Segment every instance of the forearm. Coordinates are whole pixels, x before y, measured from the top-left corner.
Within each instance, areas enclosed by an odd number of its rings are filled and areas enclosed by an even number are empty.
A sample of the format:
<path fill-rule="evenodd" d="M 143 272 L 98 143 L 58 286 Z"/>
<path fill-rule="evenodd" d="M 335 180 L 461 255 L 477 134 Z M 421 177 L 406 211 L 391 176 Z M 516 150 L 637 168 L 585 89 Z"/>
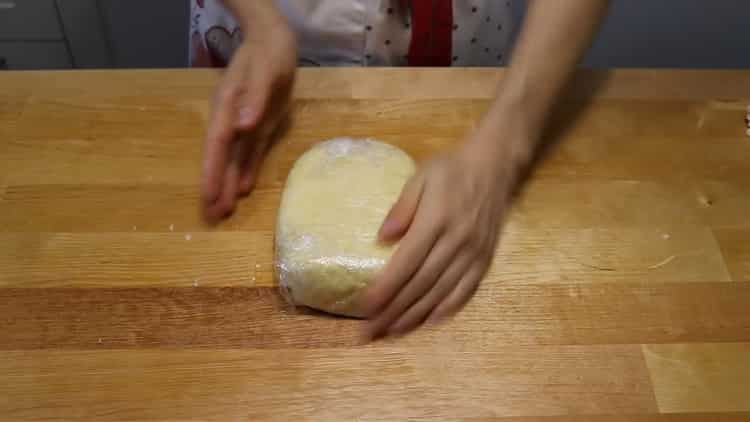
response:
<path fill-rule="evenodd" d="M 503 153 L 511 147 L 512 153 L 522 157 L 530 157 L 552 109 L 581 58 L 591 43 L 604 16 L 608 2 L 604 0 L 575 0 L 557 1 L 529 0 L 530 6 L 508 70 L 499 87 L 495 100 L 485 118 L 491 127 L 493 121 L 500 125 L 518 125 L 516 130 L 524 133 L 516 138 L 516 142 L 526 143 L 521 145 L 505 145 Z M 496 140 L 493 142 L 515 142 L 510 139 Z"/>
<path fill-rule="evenodd" d="M 261 21 L 264 23 L 275 24 L 275 23 L 282 24 L 286 23 L 282 15 L 277 8 L 273 0 L 221 0 L 236 19 L 242 28 L 246 29 L 254 23 Z"/>

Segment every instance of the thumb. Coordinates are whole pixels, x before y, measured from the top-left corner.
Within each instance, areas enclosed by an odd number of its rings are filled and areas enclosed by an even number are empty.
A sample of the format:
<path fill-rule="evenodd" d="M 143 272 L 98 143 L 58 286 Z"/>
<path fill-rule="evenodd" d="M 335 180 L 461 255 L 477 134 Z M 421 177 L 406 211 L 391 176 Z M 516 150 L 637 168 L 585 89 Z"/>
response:
<path fill-rule="evenodd" d="M 399 198 L 393 206 L 385 219 L 378 233 L 378 240 L 387 242 L 398 240 L 406 233 L 415 215 L 420 200 L 424 185 L 424 179 L 421 172 L 408 181 L 403 188 Z"/>

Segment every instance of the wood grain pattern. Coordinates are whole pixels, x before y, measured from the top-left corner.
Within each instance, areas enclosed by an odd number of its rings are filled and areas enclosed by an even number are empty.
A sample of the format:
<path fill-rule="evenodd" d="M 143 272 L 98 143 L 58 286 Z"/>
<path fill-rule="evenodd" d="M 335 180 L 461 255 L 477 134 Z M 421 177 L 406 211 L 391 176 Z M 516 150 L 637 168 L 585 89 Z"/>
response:
<path fill-rule="evenodd" d="M 316 141 L 337 136 L 375 137 L 402 147 L 420 162 L 452 148 L 477 124 L 504 73 L 494 69 L 315 69 L 300 69 L 290 126 L 267 158 L 256 190 L 229 221 L 211 229 L 198 219 L 198 182 L 210 93 L 220 74 L 212 70 L 155 70 L 63 72 L 2 72 L 0 86 L 0 420 L 282 420 L 584 422 L 750 421 L 747 393 L 750 382 L 750 275 L 750 144 L 745 134 L 745 109 L 750 100 L 750 71 L 628 70 L 579 72 L 549 125 L 546 152 L 510 212 L 493 265 L 469 306 L 452 320 L 403 338 L 361 346 L 358 335 L 359 322 L 290 308 L 277 293 L 273 267 L 273 234 L 280 194 L 293 161 Z"/>
<path fill-rule="evenodd" d="M 668 185 L 656 182 L 623 180 L 561 180 L 539 179 L 530 182 L 507 219 L 508 223 L 537 228 L 647 228 L 661 230 L 699 225 L 720 228 L 738 228 L 749 227 L 746 210 L 750 209 L 750 181 L 736 184 L 719 182 L 705 183 L 702 189 L 683 185 Z M 190 231 L 204 231 L 209 229 L 200 220 L 197 207 L 199 196 L 196 186 L 142 185 L 138 184 L 98 185 L 49 185 L 8 185 L 2 197 L 4 212 L 0 217 L 0 232 L 102 232 L 133 231 L 134 226 L 146 231 L 164 231 L 171 223 Z M 276 213 L 282 188 L 260 188 L 241 204 L 235 217 L 219 229 L 224 230 L 274 230 Z M 97 219 L 91 219 L 87 213 L 98 215 Z"/>
<path fill-rule="evenodd" d="M 716 229 L 715 234 L 722 251 L 724 259 L 734 281 L 750 281 L 750 240 L 750 229 Z"/>
<path fill-rule="evenodd" d="M 229 230 L 213 231 L 185 231 L 181 225 L 158 218 L 144 223 L 137 220 L 136 230 L 116 232 L 74 233 L 45 233 L 23 232 L 0 233 L 0 244 L 13 245 L 8 254 L 0 255 L 0 286 L 32 288 L 63 287 L 168 287 L 220 286 L 271 287 L 276 285 L 273 272 L 273 250 L 264 246 L 273 243 L 273 232 Z M 597 229 L 539 229 L 512 222 L 504 231 L 498 251 L 485 283 L 500 284 L 639 282 L 719 282 L 731 280 L 722 252 L 709 229 L 683 227 L 673 230 L 656 228 L 648 229 L 601 228 Z"/>
<path fill-rule="evenodd" d="M 660 411 L 665 412 L 692 411 L 702 412 L 719 411 L 750 411 L 750 400 L 748 400 L 748 386 L 750 386 L 750 368 L 747 364 L 747 360 L 750 355 L 750 343 L 714 344 L 694 344 L 644 345 L 643 350 L 651 373 L 655 393 Z"/>
<path fill-rule="evenodd" d="M 629 413 L 655 413 L 656 406 L 639 346 L 509 348 L 484 351 L 454 352 L 449 343 L 444 350 L 434 350 L 427 360 L 419 350 L 395 348 L 330 349 L 302 352 L 297 349 L 266 351 L 239 350 L 173 351 L 86 351 L 0 352 L 0 370 L 14 381 L 0 385 L 0 394 L 7 399 L 0 406 L 0 412 L 15 420 L 35 417 L 39 407 L 53 408 L 60 419 L 88 417 L 99 420 L 149 420 L 169 418 L 207 420 L 247 419 L 252 420 L 293 420 L 299 418 L 315 420 L 402 420 L 409 417 L 432 417 L 451 418 L 502 415 Z M 617 381 L 610 378 L 611 371 L 623 374 Z M 117 412 L 112 411 L 112 402 L 117 402 Z"/>
<path fill-rule="evenodd" d="M 29 102 L 10 141 L 2 146 L 9 163 L 0 173 L 1 180 L 16 184 L 78 183 L 95 184 L 142 182 L 163 184 L 195 185 L 198 177 L 200 151 L 208 105 L 208 99 L 167 102 L 164 97 L 148 98 L 148 103 L 141 97 L 108 97 L 85 100 L 34 99 Z M 744 102 L 646 101 L 603 99 L 584 109 L 571 121 L 571 113 L 561 113 L 557 126 L 565 126 L 558 152 L 540 167 L 538 176 L 612 178 L 685 182 L 707 179 L 740 180 L 747 168 L 744 158 L 750 150 L 750 145 L 744 140 Z M 265 177 L 281 183 L 296 158 L 314 142 L 337 136 L 377 137 L 399 145 L 421 161 L 437 151 L 448 148 L 463 136 L 487 105 L 485 100 L 428 100 L 418 103 L 407 100 L 320 100 L 298 99 L 294 106 L 294 122 L 280 152 L 270 157 L 268 168 L 279 169 L 272 174 L 264 172 Z M 711 155 L 702 154 L 704 137 L 711 137 L 715 148 Z M 51 116 L 55 119 L 47 125 L 37 124 Z M 619 157 L 614 167 L 609 159 L 614 153 Z M 640 154 L 645 148 L 653 152 L 648 155 Z M 321 119 L 329 124 L 320 126 Z"/>
<path fill-rule="evenodd" d="M 272 285 L 272 257 L 263 251 L 264 246 L 273 242 L 273 232 L 183 232 L 178 225 L 163 226 L 164 232 L 74 233 L 22 233 L 0 234 L 0 243 L 14 245 L 8 254 L 0 255 L 0 286 L 9 287 L 154 287 L 241 286 Z"/>
<path fill-rule="evenodd" d="M 461 419 L 462 422 L 701 422 L 705 421 L 726 422 L 737 422 L 750 420 L 750 412 L 743 412 L 709 413 L 703 412 L 701 413 L 681 413 L 661 414 L 639 415 L 597 415 L 593 416 L 587 415 L 565 416 L 543 416 L 476 418 L 471 418 Z"/>
<path fill-rule="evenodd" d="M 353 346 L 357 341 L 357 321 L 297 313 L 288 308 L 273 288 L 198 288 L 63 289 L 0 289 L 0 349 L 111 348 L 177 347 L 186 348 L 229 347 L 280 348 L 289 347 L 312 348 Z M 734 342 L 750 341 L 750 314 L 746 311 L 750 298 L 750 283 L 666 283 L 548 284 L 516 286 L 487 281 L 468 307 L 452 323 L 403 341 L 429 344 L 443 341 L 467 345 L 504 343 L 553 345 L 655 343 L 668 343 L 697 341 Z"/>
<path fill-rule="evenodd" d="M 578 282 L 589 283 L 612 282 L 678 282 L 731 281 L 723 256 L 710 229 L 695 227 L 663 228 L 605 228 L 557 229 L 551 224 L 542 229 L 520 223 L 516 224 L 512 220 L 502 234 L 498 251 L 487 278 L 500 283 Z"/>

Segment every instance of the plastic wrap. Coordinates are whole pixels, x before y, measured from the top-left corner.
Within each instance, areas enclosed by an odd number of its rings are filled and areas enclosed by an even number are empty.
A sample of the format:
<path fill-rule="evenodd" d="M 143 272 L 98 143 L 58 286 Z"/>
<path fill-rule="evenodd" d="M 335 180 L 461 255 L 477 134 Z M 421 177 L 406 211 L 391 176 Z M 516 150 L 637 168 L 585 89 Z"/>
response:
<path fill-rule="evenodd" d="M 331 313 L 362 318 L 363 314 L 358 305 L 358 295 L 385 264 L 397 245 L 382 245 L 377 242 L 377 232 L 390 208 L 397 199 L 405 182 L 413 174 L 415 166 L 411 158 L 397 147 L 371 140 L 355 140 L 347 138 L 339 138 L 317 144 L 297 160 L 288 177 L 282 199 L 277 222 L 275 263 L 282 293 L 290 302 Z"/>

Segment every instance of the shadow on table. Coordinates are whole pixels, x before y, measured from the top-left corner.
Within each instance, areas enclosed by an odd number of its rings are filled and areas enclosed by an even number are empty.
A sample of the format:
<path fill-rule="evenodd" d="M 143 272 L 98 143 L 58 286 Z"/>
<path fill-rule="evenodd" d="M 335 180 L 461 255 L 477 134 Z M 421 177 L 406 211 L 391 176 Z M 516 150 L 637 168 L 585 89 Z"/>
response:
<path fill-rule="evenodd" d="M 610 71 L 598 70 L 579 70 L 566 86 L 561 99 L 554 108 L 551 116 L 543 132 L 541 140 L 530 165 L 526 167 L 514 192 L 514 197 L 520 197 L 527 182 L 537 167 L 546 157 L 550 155 L 580 119 L 584 112 L 594 101 L 597 95 L 609 79 L 611 75 Z"/>

